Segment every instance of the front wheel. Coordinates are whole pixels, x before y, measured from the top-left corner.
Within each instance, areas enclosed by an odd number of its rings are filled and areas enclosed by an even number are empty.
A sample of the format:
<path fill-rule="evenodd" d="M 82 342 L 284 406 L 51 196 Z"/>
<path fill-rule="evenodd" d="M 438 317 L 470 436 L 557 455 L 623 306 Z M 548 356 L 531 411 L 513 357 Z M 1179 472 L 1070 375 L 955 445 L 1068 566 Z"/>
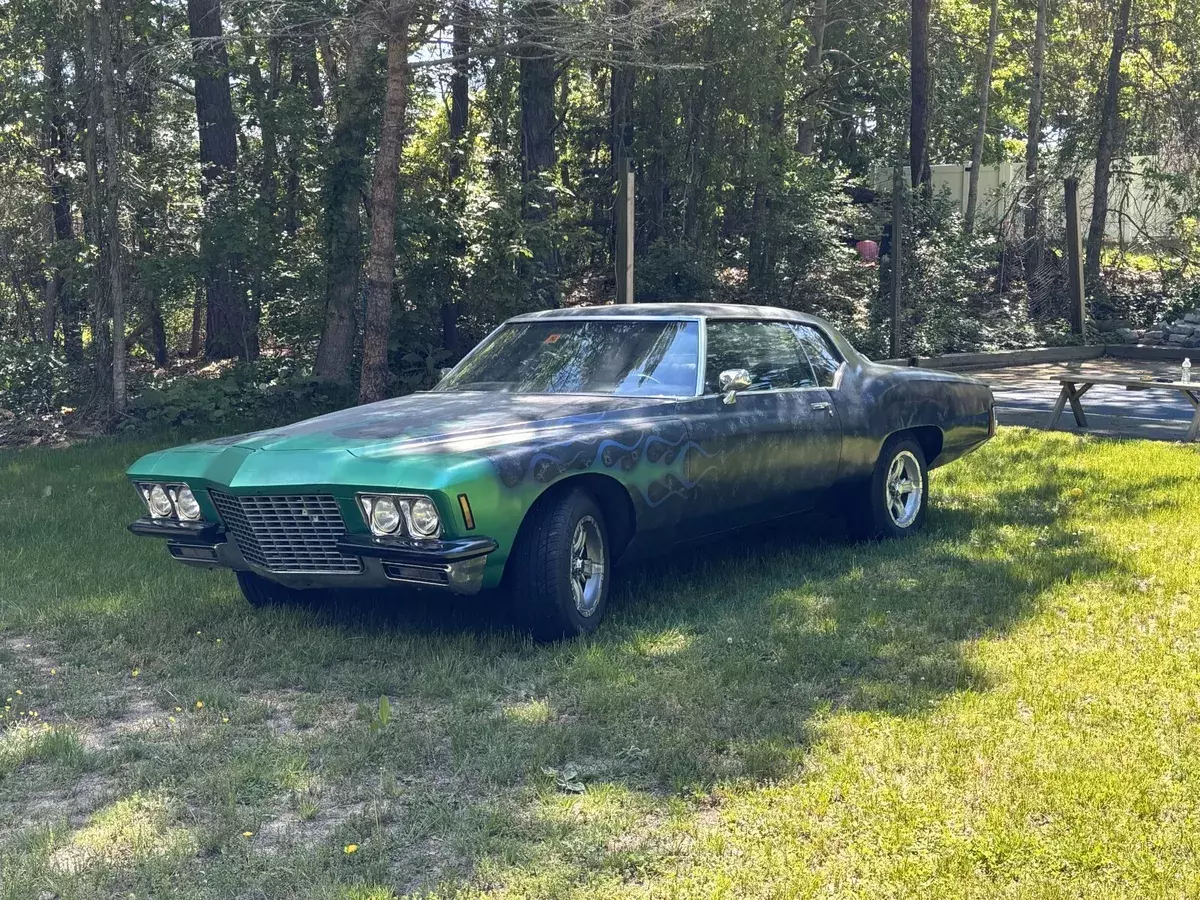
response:
<path fill-rule="evenodd" d="M 589 494 L 576 490 L 543 499 L 537 504 L 524 523 L 510 561 L 509 583 L 516 611 L 524 626 L 539 640 L 552 640 L 589 633 L 596 629 L 605 612 L 611 575 L 610 543 L 604 515 Z"/>
<path fill-rule="evenodd" d="M 875 539 L 901 537 L 920 530 L 925 521 L 928 503 L 928 472 L 924 453 L 920 445 L 912 438 L 897 435 L 884 444 L 869 482 L 861 487 L 846 522 L 852 536 L 862 539 Z"/>

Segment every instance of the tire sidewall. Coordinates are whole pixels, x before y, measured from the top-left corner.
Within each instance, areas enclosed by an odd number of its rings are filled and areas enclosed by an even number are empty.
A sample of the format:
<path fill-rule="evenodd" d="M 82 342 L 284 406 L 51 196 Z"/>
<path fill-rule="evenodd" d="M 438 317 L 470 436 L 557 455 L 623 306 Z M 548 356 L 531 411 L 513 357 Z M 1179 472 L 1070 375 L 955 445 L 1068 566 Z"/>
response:
<path fill-rule="evenodd" d="M 881 538 L 899 538 L 918 532 L 924 527 L 929 501 L 929 475 L 924 452 L 917 441 L 909 437 L 897 437 L 887 441 L 882 450 L 871 480 L 869 500 L 871 515 L 876 533 Z M 908 451 L 916 458 L 919 467 L 922 486 L 920 507 L 912 523 L 904 528 L 896 524 L 889 513 L 887 497 L 887 477 L 893 461 L 902 451 Z"/>
<path fill-rule="evenodd" d="M 521 537 L 524 547 L 517 562 L 522 567 L 513 573 L 512 588 L 518 613 L 536 639 L 553 640 L 594 632 L 605 615 L 612 582 L 612 555 L 608 527 L 602 512 L 590 495 L 580 490 L 572 490 L 543 500 L 550 508 L 540 510 Z M 587 516 L 593 517 L 598 527 L 603 545 L 605 573 L 596 605 L 590 616 L 583 616 L 576 607 L 571 586 L 571 542 L 579 522 Z M 558 551 L 549 554 L 539 553 L 538 548 L 545 545 L 550 531 L 556 531 L 554 545 Z"/>
<path fill-rule="evenodd" d="M 569 524 L 566 529 L 566 545 L 569 549 L 576 528 L 581 520 L 590 515 L 594 519 L 599 529 L 604 549 L 604 572 L 599 599 L 592 613 L 587 616 L 582 615 L 576 607 L 570 581 L 570 570 L 571 558 L 569 552 L 559 567 L 560 574 L 556 591 L 556 600 L 563 617 L 571 623 L 575 634 L 585 634 L 594 631 L 605 614 L 612 576 L 610 545 L 608 531 L 602 512 L 589 495 L 579 491 L 573 491 L 563 499 L 569 510 Z"/>

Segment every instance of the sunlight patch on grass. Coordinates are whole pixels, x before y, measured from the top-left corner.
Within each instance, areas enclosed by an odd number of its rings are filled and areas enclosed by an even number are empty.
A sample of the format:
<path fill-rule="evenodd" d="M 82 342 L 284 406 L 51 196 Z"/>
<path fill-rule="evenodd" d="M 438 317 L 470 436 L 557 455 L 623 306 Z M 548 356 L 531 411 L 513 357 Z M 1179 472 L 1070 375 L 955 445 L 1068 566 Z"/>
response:
<path fill-rule="evenodd" d="M 174 824 L 173 807 L 162 794 L 134 794 L 115 803 L 93 815 L 88 825 L 74 832 L 50 855 L 49 864 L 51 868 L 62 872 L 75 873 L 94 868 L 127 868 L 149 857 L 176 856 L 195 852 L 195 843 L 189 830 Z"/>
<path fill-rule="evenodd" d="M 69 767 L 79 766 L 85 754 L 80 738 L 73 728 L 42 723 L 35 725 L 11 725 L 0 732 L 0 780 L 12 775 L 24 764 L 35 761 L 60 764 Z"/>
<path fill-rule="evenodd" d="M 549 705 L 545 699 L 531 699 L 504 704 L 502 710 L 505 718 L 527 725 L 543 725 L 550 721 L 551 714 Z"/>

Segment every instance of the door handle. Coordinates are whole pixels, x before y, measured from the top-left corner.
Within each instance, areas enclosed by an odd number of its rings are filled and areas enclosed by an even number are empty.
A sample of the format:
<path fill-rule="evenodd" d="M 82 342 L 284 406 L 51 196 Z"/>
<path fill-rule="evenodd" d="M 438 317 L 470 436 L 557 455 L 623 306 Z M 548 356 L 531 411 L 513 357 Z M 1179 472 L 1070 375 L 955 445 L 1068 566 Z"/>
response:
<path fill-rule="evenodd" d="M 811 408 L 815 411 L 828 411 L 832 416 L 833 412 L 832 406 L 830 402 L 819 402 L 811 404 Z"/>

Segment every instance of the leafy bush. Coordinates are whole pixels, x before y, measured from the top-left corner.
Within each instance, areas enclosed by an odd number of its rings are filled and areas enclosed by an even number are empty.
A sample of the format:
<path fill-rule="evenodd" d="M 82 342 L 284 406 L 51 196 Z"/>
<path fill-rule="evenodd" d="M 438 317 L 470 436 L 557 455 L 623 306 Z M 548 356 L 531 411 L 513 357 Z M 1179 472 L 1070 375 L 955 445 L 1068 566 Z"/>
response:
<path fill-rule="evenodd" d="M 354 388 L 304 376 L 272 360 L 262 360 L 252 365 L 237 365 L 223 372 L 205 371 L 173 377 L 143 390 L 129 405 L 127 428 L 206 427 L 251 423 L 256 427 L 268 427 L 298 420 L 352 405 L 355 401 Z"/>
<path fill-rule="evenodd" d="M 58 412 L 68 387 L 66 365 L 47 344 L 19 340 L 13 341 L 0 339 L 0 408 L 21 415 L 37 415 Z"/>
<path fill-rule="evenodd" d="M 658 241 L 642 257 L 638 257 L 635 268 L 635 294 L 640 302 L 680 302 L 707 299 L 714 286 L 713 268 L 710 261 L 704 260 L 690 247 L 670 244 L 664 241 Z"/>
<path fill-rule="evenodd" d="M 1034 324 L 1028 316 L 1024 292 L 998 292 L 995 282 L 1001 246 L 992 234 L 964 232 L 956 204 L 945 196 L 916 197 L 910 203 L 906 234 L 904 291 L 902 301 L 902 352 L 906 355 L 935 355 L 958 352 L 987 351 L 1022 348 L 1050 342 L 1062 343 L 1065 338 L 1063 323 Z M 890 328 L 885 300 L 878 305 L 869 342 L 876 357 L 884 353 Z"/>
<path fill-rule="evenodd" d="M 1186 278 L 1180 270 L 1142 270 L 1132 265 L 1108 269 L 1105 273 L 1106 290 L 1103 296 L 1093 300 L 1090 311 L 1094 320 L 1101 321 L 1121 322 L 1132 328 L 1148 328 L 1160 322 L 1175 320 L 1184 314 L 1200 307 L 1200 281 Z"/>

